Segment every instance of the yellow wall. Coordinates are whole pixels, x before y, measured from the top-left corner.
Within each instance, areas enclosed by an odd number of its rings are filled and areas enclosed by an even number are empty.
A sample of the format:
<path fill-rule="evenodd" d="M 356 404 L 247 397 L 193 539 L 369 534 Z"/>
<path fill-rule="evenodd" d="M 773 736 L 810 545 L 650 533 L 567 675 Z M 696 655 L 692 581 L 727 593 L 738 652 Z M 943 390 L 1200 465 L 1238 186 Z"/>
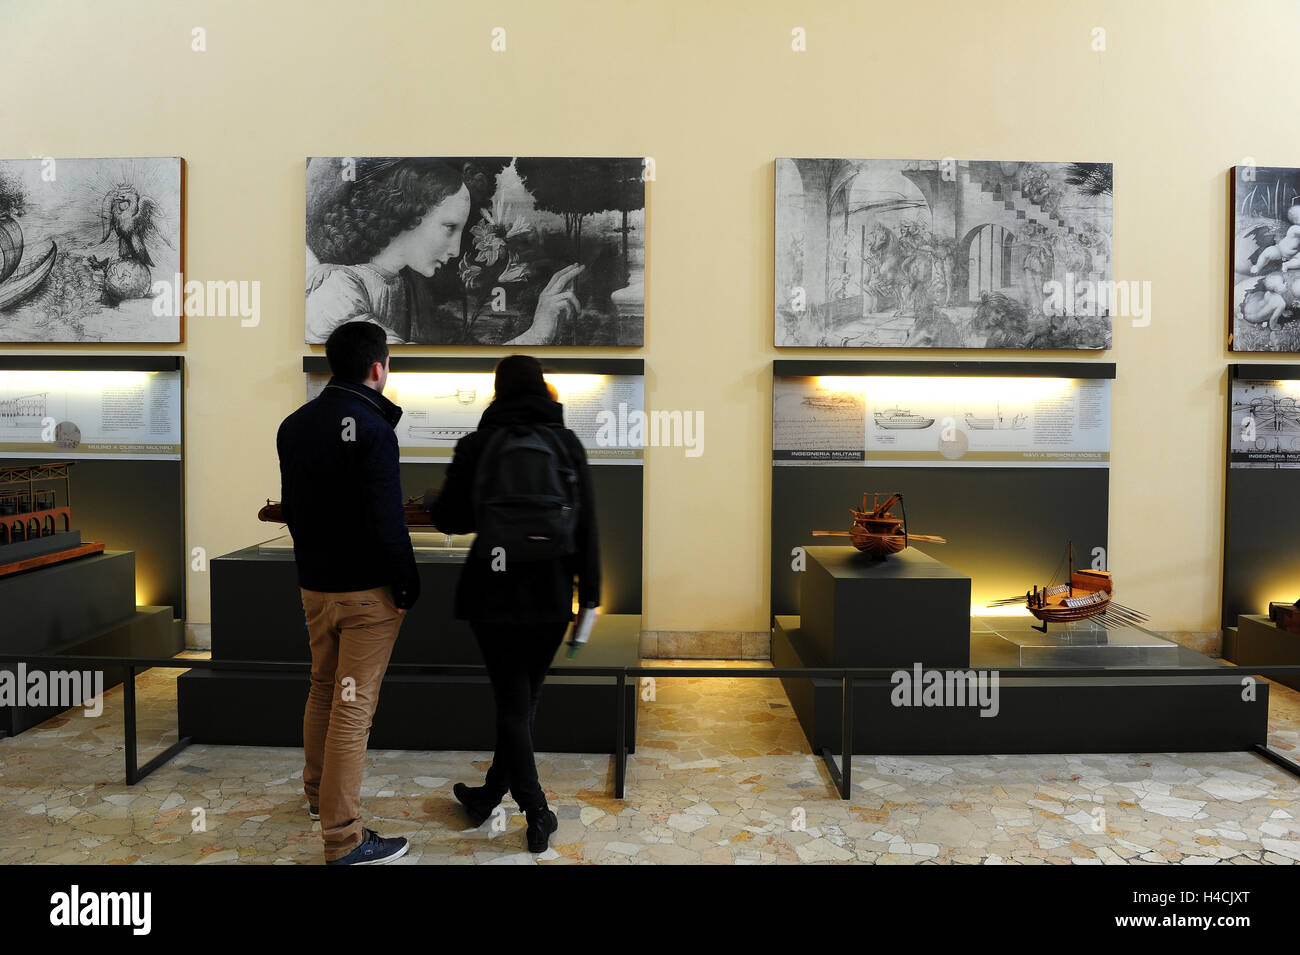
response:
<path fill-rule="evenodd" d="M 273 439 L 279 420 L 302 400 L 304 158 L 309 155 L 650 155 L 656 159 L 647 260 L 647 399 L 652 408 L 705 410 L 705 455 L 693 459 L 672 448 L 647 451 L 646 628 L 756 630 L 766 628 L 772 358 L 810 356 L 868 357 L 881 352 L 779 351 L 772 346 L 773 161 L 778 156 L 1097 160 L 1115 163 L 1115 279 L 1152 282 L 1154 319 L 1147 329 L 1116 322 L 1113 351 L 1090 357 L 1119 363 L 1114 392 L 1110 559 L 1127 603 L 1147 609 L 1160 630 L 1217 628 L 1222 526 L 1228 168 L 1249 155 L 1262 165 L 1300 165 L 1300 131 L 1292 115 L 1295 64 L 1282 40 L 1300 35 L 1300 7 L 1286 0 L 1234 4 L 1202 0 L 816 2 L 646 0 L 459 3 L 335 0 L 86 2 L 0 3 L 0 149 L 6 157 L 183 155 L 188 162 L 188 279 L 261 281 L 261 325 L 242 329 L 237 318 L 190 319 L 183 351 L 188 364 L 187 514 L 189 542 L 215 556 L 267 537 L 255 510 L 279 486 Z M 190 574 L 191 620 L 208 619 L 207 575 Z M 888 352 L 888 357 L 1025 357 L 1016 353 Z M 507 28 L 507 52 L 489 51 L 491 27 Z M 790 51 L 791 28 L 807 29 L 808 52 Z M 206 28 L 207 53 L 191 52 L 191 28 Z M 1092 52 L 1092 28 L 1106 29 L 1107 52 Z"/>

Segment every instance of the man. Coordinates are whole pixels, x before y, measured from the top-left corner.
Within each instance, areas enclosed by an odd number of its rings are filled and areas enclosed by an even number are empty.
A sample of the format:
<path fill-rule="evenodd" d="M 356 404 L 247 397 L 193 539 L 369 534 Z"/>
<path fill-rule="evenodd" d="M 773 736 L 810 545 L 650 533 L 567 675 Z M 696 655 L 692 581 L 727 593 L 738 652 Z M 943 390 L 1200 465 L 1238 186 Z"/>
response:
<path fill-rule="evenodd" d="M 283 514 L 292 536 L 312 657 L 311 683 L 303 724 L 305 763 L 303 779 L 311 817 L 320 821 L 327 865 L 383 864 L 404 855 L 410 846 L 405 838 L 384 838 L 361 825 L 360 790 L 369 732 L 381 685 L 402 620 L 419 595 L 419 580 L 405 517 L 399 475 L 399 451 L 394 429 L 403 411 L 381 394 L 387 380 L 389 356 L 384 330 L 373 322 L 355 321 L 338 326 L 327 339 L 326 354 L 333 375 L 321 394 L 285 419 L 277 433 Z"/>

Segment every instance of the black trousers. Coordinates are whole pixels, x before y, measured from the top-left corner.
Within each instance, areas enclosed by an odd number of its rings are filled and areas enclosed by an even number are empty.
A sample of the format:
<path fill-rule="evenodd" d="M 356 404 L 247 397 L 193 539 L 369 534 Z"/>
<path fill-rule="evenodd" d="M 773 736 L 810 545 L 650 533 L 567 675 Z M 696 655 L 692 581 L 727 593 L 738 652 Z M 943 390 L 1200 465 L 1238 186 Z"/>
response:
<path fill-rule="evenodd" d="M 532 727 L 546 673 L 568 627 L 568 622 L 560 621 L 521 625 L 470 621 L 493 686 L 496 710 L 496 743 L 493 761 L 485 783 L 488 793 L 499 800 L 508 790 L 523 811 L 546 809 L 548 805 L 538 779 L 532 740 Z"/>

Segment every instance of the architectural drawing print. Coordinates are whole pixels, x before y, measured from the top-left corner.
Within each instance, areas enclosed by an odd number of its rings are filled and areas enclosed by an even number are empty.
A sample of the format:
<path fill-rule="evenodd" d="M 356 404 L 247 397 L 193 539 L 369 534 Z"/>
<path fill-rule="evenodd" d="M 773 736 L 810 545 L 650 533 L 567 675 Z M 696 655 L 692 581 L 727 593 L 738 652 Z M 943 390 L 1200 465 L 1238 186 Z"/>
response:
<path fill-rule="evenodd" d="M 306 242 L 307 249 L 306 342 L 323 343 L 334 327 L 351 320 L 370 320 L 383 327 L 391 344 L 641 346 L 644 326 L 645 203 L 644 162 L 641 158 L 564 158 L 459 157 L 453 158 L 312 158 L 307 165 Z"/>
<path fill-rule="evenodd" d="M 1111 345 L 1112 175 L 1111 164 L 918 160 L 778 159 L 776 173 L 776 241 L 775 342 L 778 346 L 1103 349 Z"/>
<path fill-rule="evenodd" d="M 178 342 L 182 339 L 179 311 L 173 308 L 155 309 L 155 283 L 173 284 L 181 271 L 181 159 L 175 158 L 89 159 L 0 160 L 0 342 Z"/>

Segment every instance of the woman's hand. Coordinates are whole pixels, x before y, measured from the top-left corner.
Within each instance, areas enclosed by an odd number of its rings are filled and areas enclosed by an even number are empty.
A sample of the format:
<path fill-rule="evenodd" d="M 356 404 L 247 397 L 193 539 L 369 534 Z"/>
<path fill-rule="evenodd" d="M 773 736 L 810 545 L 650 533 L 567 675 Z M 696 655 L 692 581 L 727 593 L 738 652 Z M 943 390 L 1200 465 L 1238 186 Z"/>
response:
<path fill-rule="evenodd" d="M 574 316 L 580 311 L 581 305 L 571 286 L 585 266 L 575 263 L 557 270 L 540 294 L 533 321 L 529 329 L 503 344 L 512 345 L 541 345 L 550 344 L 556 336 L 561 318 L 567 315 Z"/>

